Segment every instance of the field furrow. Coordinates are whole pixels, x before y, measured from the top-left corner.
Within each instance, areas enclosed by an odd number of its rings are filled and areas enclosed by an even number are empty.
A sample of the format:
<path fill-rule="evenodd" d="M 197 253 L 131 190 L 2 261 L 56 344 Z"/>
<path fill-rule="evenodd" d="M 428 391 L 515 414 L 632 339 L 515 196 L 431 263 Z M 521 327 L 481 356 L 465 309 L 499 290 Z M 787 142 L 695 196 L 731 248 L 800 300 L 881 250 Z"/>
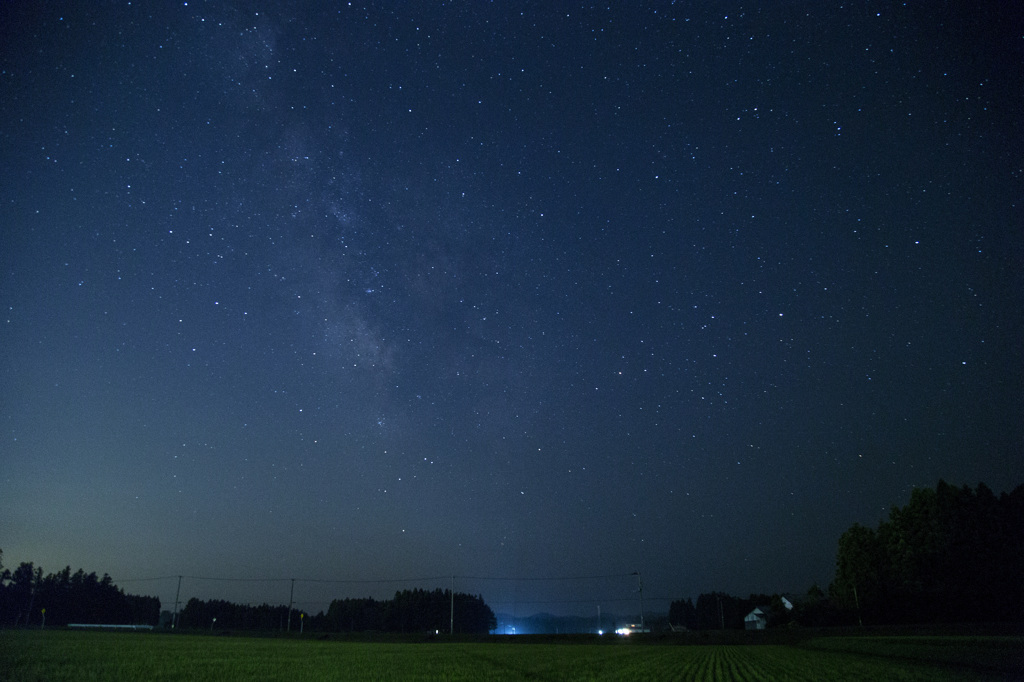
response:
<path fill-rule="evenodd" d="M 183 680 L 227 682 L 252 679 L 301 681 L 354 680 L 534 680 L 545 681 L 580 680 L 601 681 L 680 680 L 705 682 L 779 680 L 795 682 L 841 680 L 987 680 L 1024 679 L 1024 638 L 953 638 L 923 641 L 859 638 L 814 641 L 805 647 L 777 645 L 649 645 L 617 640 L 590 644 L 543 644 L 508 642 L 466 643 L 434 642 L 425 643 L 318 641 L 293 638 L 260 638 L 52 631 L 4 631 L 0 633 L 0 679 L 55 682 L 88 679 L 103 682 L 110 680 L 143 679 L 164 682 Z"/>

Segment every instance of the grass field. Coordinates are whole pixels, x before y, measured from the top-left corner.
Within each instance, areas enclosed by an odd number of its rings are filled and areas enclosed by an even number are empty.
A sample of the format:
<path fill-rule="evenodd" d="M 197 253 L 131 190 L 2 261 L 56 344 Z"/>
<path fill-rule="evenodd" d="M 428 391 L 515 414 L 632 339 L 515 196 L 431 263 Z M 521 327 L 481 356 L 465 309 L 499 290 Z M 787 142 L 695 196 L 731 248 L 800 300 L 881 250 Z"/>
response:
<path fill-rule="evenodd" d="M 221 637 L 173 634 L 49 631 L 0 631 L 0 679 L 21 682 L 137 680 L 298 680 L 685 680 L 1024 680 L 1024 637 L 824 637 L 808 640 L 797 646 L 766 644 L 742 645 L 684 645 L 519 643 L 511 641 L 467 643 L 386 643 L 274 638 Z"/>

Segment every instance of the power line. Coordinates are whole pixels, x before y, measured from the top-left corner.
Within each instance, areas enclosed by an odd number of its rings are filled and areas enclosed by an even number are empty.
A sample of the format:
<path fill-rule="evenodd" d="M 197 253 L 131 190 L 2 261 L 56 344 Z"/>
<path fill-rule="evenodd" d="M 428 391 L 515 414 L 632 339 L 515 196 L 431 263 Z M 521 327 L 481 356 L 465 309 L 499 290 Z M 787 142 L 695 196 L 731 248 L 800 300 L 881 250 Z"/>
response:
<path fill-rule="evenodd" d="M 250 578 L 188 575 L 183 574 L 179 577 L 195 580 L 230 582 L 288 582 L 293 580 L 300 583 L 343 584 L 373 584 L 406 583 L 450 580 L 453 575 L 375 579 L 337 579 L 261 577 Z M 614 574 L 546 577 L 471 576 L 457 575 L 453 576 L 458 580 L 499 581 L 506 582 L 549 582 L 595 580 L 629 577 L 636 574 L 628 573 Z M 114 582 L 121 583 L 154 581 L 175 579 L 180 576 L 176 575 L 123 579 Z"/>
<path fill-rule="evenodd" d="M 454 576 L 457 578 L 468 580 L 502 581 L 513 582 L 544 581 L 548 582 L 567 581 L 592 580 L 628 577 L 636 575 L 632 573 L 625 573 L 621 574 L 592 575 L 582 576 L 541 577 L 498 577 L 476 576 Z"/>
<path fill-rule="evenodd" d="M 542 604 L 585 604 L 602 603 L 625 602 L 632 602 L 636 600 L 632 597 L 628 598 L 611 598 L 607 599 L 601 598 L 574 599 L 556 600 L 526 600 L 522 599 L 516 600 L 489 600 L 488 604 L 501 605 L 513 603 L 535 605 Z"/>
<path fill-rule="evenodd" d="M 357 584 L 370 584 L 401 583 L 422 582 L 444 580 L 450 580 L 451 576 L 434 576 L 418 578 L 378 579 L 366 580 L 368 579 L 296 579 L 296 582 L 318 583 Z"/>
<path fill-rule="evenodd" d="M 172 575 L 132 578 L 116 581 L 120 583 L 140 583 L 186 579 L 194 581 L 243 584 L 292 583 L 293 589 L 296 583 L 308 585 L 388 585 L 418 583 L 451 584 L 453 597 L 459 582 L 464 590 L 468 587 L 465 583 L 483 582 L 516 583 L 578 583 L 590 581 L 615 580 L 634 577 L 636 573 L 611 573 L 605 574 L 513 577 L 509 576 L 451 575 L 369 579 L 292 578 L 270 577 L 242 577 L 190 575 Z M 568 605 L 602 603 L 629 603 L 634 597 L 555 599 L 503 599 L 491 594 L 488 602 L 496 607 L 517 604 L 536 606 L 549 605 Z M 289 599 L 296 605 L 308 606 L 325 604 L 329 599 L 306 599 L 295 602 L 293 592 Z M 256 602 L 250 598 L 241 601 L 251 606 Z M 671 601 L 671 598 L 655 598 L 654 601 Z M 261 605 L 268 604 L 264 600 Z"/>

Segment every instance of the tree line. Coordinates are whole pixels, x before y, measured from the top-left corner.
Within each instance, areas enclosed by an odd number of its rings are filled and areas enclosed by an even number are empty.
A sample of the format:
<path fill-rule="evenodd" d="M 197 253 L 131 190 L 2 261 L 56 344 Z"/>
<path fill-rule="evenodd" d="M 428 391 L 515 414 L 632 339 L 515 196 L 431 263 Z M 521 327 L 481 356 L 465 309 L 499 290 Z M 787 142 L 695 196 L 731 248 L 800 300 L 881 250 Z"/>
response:
<path fill-rule="evenodd" d="M 292 629 L 309 631 L 336 632 L 370 631 L 403 633 L 432 632 L 486 634 L 496 627 L 496 617 L 481 596 L 441 590 L 399 590 L 391 600 L 359 599 L 335 599 L 326 611 L 312 616 L 300 610 L 292 610 L 289 623 L 289 607 L 264 604 L 253 606 L 218 600 L 190 599 L 177 615 L 176 628 L 262 631 Z M 43 569 L 30 562 L 20 564 L 13 572 L 4 568 L 0 549 L 0 627 L 44 625 L 60 627 L 70 623 L 156 625 L 161 621 L 161 602 L 156 597 L 127 594 L 115 585 L 109 575 L 86 574 L 81 568 L 73 574 L 69 566 L 60 572 L 43 575 Z"/>
<path fill-rule="evenodd" d="M 223 600 L 202 600 L 191 597 L 177 616 L 176 628 L 187 629 L 208 629 L 262 631 L 285 630 L 289 624 L 288 620 L 289 610 L 288 606 L 275 606 L 264 603 L 257 606 L 235 603 Z M 299 620 L 306 615 L 303 611 L 292 609 L 295 629 L 299 630 Z"/>
<path fill-rule="evenodd" d="M 785 597 L 781 595 L 751 594 L 746 599 L 721 592 L 702 593 L 694 604 L 692 599 L 672 601 L 670 605 L 669 622 L 675 626 L 682 626 L 689 630 L 744 629 L 746 616 L 755 608 L 767 608 L 770 625 L 775 626 L 793 624 L 813 626 L 828 625 L 836 620 L 831 613 L 823 591 L 815 584 L 804 595 Z"/>
<path fill-rule="evenodd" d="M 30 562 L 22 563 L 12 572 L 3 568 L 0 560 L 0 626 L 42 626 L 44 618 L 46 626 L 64 626 L 70 623 L 135 624 L 156 625 L 160 611 L 160 600 L 154 597 L 127 594 L 115 585 L 109 575 L 105 574 L 100 579 L 95 572 L 87 574 L 81 569 L 72 574 L 69 566 L 59 572 L 43 575 L 43 570 Z"/>
<path fill-rule="evenodd" d="M 451 591 L 438 589 L 431 591 L 415 589 L 397 592 L 392 600 L 356 599 L 333 600 L 318 625 L 324 630 L 332 632 L 375 631 L 388 632 L 446 632 L 486 634 L 497 627 L 496 616 L 482 597 L 456 592 L 453 600 Z"/>
<path fill-rule="evenodd" d="M 908 505 L 892 508 L 887 519 L 873 529 L 855 524 L 839 538 L 835 578 L 829 589 L 829 598 L 848 622 L 874 623 L 1019 621 L 1024 599 L 1024 484 L 997 498 L 986 485 L 957 488 L 940 480 L 936 488 L 913 489 Z"/>
<path fill-rule="evenodd" d="M 908 505 L 894 508 L 875 530 L 855 523 L 838 539 L 836 573 L 826 596 L 816 585 L 800 596 L 752 595 L 745 599 L 718 592 L 701 594 L 695 603 L 689 599 L 670 603 L 669 623 L 695 630 L 745 628 L 744 618 L 756 607 L 768 607 L 769 625 L 809 625 L 997 622 L 1019 620 L 1024 607 L 1024 484 L 998 497 L 985 485 L 956 487 L 940 480 L 935 488 L 914 488 Z"/>
<path fill-rule="evenodd" d="M 303 631 L 326 632 L 449 633 L 453 628 L 456 633 L 487 634 L 497 626 L 495 615 L 481 597 L 456 592 L 453 601 L 451 590 L 432 590 L 414 589 L 398 591 L 391 600 L 377 600 L 370 598 L 336 599 L 331 602 L 327 611 L 313 615 L 297 610 L 292 610 L 292 620 L 288 621 L 289 607 L 264 604 L 257 606 L 242 605 L 220 600 L 190 599 L 178 616 L 177 627 L 185 629 L 252 630 L 283 630 L 290 626 L 292 630 L 298 630 L 301 618 Z"/>

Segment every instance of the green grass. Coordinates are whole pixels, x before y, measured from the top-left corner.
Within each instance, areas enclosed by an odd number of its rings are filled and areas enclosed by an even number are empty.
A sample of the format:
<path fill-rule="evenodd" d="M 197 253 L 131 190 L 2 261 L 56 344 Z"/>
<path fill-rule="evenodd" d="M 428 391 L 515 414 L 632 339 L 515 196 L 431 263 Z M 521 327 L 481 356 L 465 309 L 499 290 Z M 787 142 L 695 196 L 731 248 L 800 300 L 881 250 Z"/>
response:
<path fill-rule="evenodd" d="M 53 631 L 0 631 L 0 679 L 18 682 L 82 680 L 101 682 L 116 680 L 299 680 L 680 680 L 991 680 L 1024 679 L 1024 637 L 821 637 L 800 645 L 686 645 L 519 643 L 515 642 L 364 642 L 277 638 L 222 637 L 174 634 Z"/>

